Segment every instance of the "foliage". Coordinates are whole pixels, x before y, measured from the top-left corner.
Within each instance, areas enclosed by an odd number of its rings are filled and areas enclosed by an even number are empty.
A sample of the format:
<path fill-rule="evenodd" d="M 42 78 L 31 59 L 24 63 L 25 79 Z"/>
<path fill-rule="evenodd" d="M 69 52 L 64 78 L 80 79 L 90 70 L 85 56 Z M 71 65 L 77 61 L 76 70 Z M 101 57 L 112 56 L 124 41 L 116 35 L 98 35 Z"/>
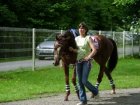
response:
<path fill-rule="evenodd" d="M 114 0 L 114 4 L 121 5 L 133 4 L 137 1 L 139 0 Z"/>
<path fill-rule="evenodd" d="M 3 24 L 11 24 L 12 27 L 13 23 L 17 22 L 17 17 L 14 12 L 10 11 L 7 6 L 8 5 L 1 5 L 0 3 L 0 23 Z"/>
<path fill-rule="evenodd" d="M 137 31 L 139 27 L 140 29 L 140 23 L 139 25 L 140 18 L 139 20 L 140 14 L 140 7 L 139 9 L 140 5 L 140 0 L 114 0 L 114 4 L 117 6 L 121 6 L 125 8 L 125 15 L 127 15 L 123 18 L 122 19 L 124 25 L 123 25 L 125 29 L 129 30 L 131 30 L 129 29 L 133 27 L 133 29 L 137 29 Z"/>
<path fill-rule="evenodd" d="M 31 27 L 39 28 L 56 29 L 60 29 L 77 28 L 77 26 L 81 21 L 85 21 L 89 26 L 90 29 L 95 30 L 114 30 L 114 31 L 119 27 L 128 29 L 131 27 L 128 24 L 130 24 L 132 20 L 132 15 L 136 13 L 136 10 L 140 15 L 139 10 L 139 0 L 87 0 L 58 0 L 53 1 L 49 0 L 0 0 L 0 15 L 1 13 L 0 22 L 1 26 L 16 27 L 22 27 L 33 28 Z M 128 4 L 128 6 L 124 5 L 118 5 L 121 4 L 126 4 L 129 3 L 135 3 L 130 6 L 134 8 L 135 9 L 131 9 Z M 133 14 L 129 16 L 130 13 Z M 129 26 L 128 28 L 125 26 Z"/>

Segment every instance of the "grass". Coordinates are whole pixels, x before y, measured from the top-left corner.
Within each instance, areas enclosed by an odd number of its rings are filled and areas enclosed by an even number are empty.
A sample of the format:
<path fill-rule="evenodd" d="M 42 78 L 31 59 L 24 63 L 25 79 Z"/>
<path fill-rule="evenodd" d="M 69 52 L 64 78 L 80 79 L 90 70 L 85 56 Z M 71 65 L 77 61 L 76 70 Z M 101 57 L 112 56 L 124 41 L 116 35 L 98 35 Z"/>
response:
<path fill-rule="evenodd" d="M 62 68 L 58 67 L 48 67 L 46 68 L 40 68 L 35 71 L 33 71 L 29 69 L 19 69 L 15 71 L 5 72 L 0 72 L 0 102 L 14 101 L 17 100 L 28 99 L 38 97 L 53 95 L 60 93 L 64 93 L 65 91 L 64 73 Z M 129 58 L 125 59 L 120 59 L 116 68 L 112 73 L 113 78 L 115 82 L 117 88 L 139 88 L 140 86 L 140 82 L 139 78 L 140 74 L 139 67 L 140 69 L 140 59 L 132 58 Z M 94 61 L 92 68 L 92 70 L 89 77 L 89 81 L 91 81 L 94 85 L 96 82 L 97 75 L 99 71 L 99 67 Z M 104 74 L 104 77 L 99 89 L 102 90 L 106 90 L 111 89 L 111 88 L 108 81 L 106 76 Z M 74 92 L 74 88 L 70 80 L 71 91 Z M 72 75 L 72 66 L 70 69 L 70 78 Z"/>

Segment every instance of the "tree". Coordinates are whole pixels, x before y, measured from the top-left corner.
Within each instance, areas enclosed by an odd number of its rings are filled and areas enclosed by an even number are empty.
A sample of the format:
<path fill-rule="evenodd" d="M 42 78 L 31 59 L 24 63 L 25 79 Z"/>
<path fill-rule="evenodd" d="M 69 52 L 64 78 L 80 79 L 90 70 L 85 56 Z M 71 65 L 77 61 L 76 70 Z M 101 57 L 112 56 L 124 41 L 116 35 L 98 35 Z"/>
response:
<path fill-rule="evenodd" d="M 114 4 L 118 5 L 116 6 L 121 6 L 125 8 L 125 12 L 126 16 L 127 17 L 123 18 L 123 22 L 125 22 L 125 25 L 129 31 L 130 27 L 131 27 L 135 25 L 139 24 L 140 18 L 139 19 L 140 15 L 140 7 L 139 9 L 140 5 L 140 0 L 114 0 Z"/>
<path fill-rule="evenodd" d="M 7 27 L 10 23 L 11 26 L 15 26 L 13 24 L 16 22 L 18 22 L 16 14 L 8 9 L 7 5 L 1 5 L 0 3 L 0 22 L 1 26 L 3 26 L 7 25 Z"/>
<path fill-rule="evenodd" d="M 140 1 L 138 0 L 114 0 L 114 4 L 121 5 L 133 4 L 137 1 Z"/>
<path fill-rule="evenodd" d="M 9 26 L 20 27 L 27 27 L 31 28 L 33 27 L 38 28 L 59 29 L 77 28 L 77 26 L 80 22 L 85 21 L 88 25 L 90 29 L 99 30 L 116 30 L 118 26 L 119 27 L 122 27 L 124 23 L 127 24 L 129 20 L 130 24 L 131 22 L 131 17 L 134 14 L 132 13 L 139 14 L 139 4 L 138 0 L 134 0 L 138 2 L 138 3 L 131 5 L 127 6 L 114 4 L 114 0 L 63 0 L 0 0 L 0 15 L 1 13 L 0 21 L 0 25 L 2 26 L 6 26 L 11 27 Z M 130 6 L 134 8 L 134 9 L 129 10 Z M 126 16 L 129 14 L 130 16 Z"/>

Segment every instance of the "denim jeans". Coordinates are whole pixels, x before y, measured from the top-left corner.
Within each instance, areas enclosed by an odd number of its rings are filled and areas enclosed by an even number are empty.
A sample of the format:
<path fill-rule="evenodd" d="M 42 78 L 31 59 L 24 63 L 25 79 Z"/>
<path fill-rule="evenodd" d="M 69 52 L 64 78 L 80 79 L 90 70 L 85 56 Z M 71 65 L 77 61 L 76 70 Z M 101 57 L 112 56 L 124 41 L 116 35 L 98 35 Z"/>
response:
<path fill-rule="evenodd" d="M 78 79 L 79 87 L 79 92 L 80 100 L 81 102 L 85 102 L 86 104 L 87 100 L 87 99 L 85 87 L 95 95 L 99 94 L 98 93 L 98 89 L 91 84 L 88 80 L 88 77 L 91 69 L 91 65 L 90 61 L 82 61 L 84 62 L 76 63 L 76 70 Z"/>

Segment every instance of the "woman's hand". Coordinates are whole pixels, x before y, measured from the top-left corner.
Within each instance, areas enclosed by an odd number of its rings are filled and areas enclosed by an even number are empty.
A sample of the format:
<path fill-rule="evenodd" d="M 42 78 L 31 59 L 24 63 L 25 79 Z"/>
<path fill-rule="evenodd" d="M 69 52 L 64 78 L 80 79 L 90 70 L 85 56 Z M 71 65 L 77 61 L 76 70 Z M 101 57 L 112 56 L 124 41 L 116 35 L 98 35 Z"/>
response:
<path fill-rule="evenodd" d="M 88 56 L 87 56 L 83 59 L 86 61 L 88 61 L 92 59 Z"/>
<path fill-rule="evenodd" d="M 77 49 L 72 48 L 74 47 L 69 47 L 69 51 L 76 53 L 77 53 Z"/>
<path fill-rule="evenodd" d="M 71 47 L 69 47 L 69 51 L 72 51 L 73 53 L 73 48 Z"/>

